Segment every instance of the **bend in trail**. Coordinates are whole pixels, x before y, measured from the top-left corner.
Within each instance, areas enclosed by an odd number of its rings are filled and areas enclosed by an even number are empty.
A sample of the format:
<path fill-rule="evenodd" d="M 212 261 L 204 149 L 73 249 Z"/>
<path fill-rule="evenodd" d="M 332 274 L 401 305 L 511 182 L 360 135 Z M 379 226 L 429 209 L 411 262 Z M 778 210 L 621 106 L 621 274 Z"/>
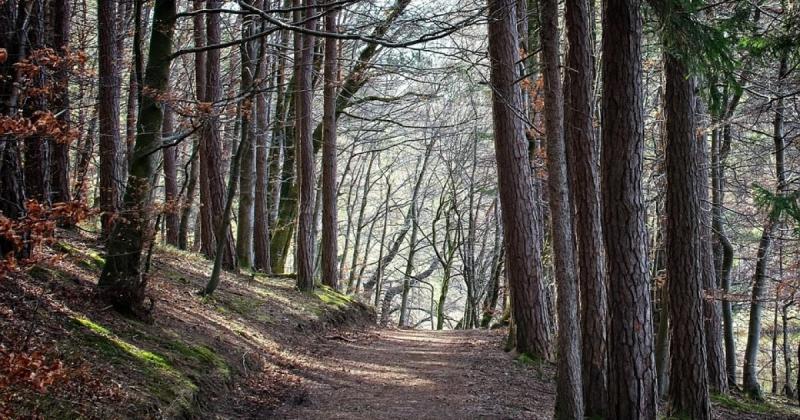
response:
<path fill-rule="evenodd" d="M 369 336 L 351 341 L 329 340 L 302 374 L 307 379 L 308 393 L 279 408 L 273 418 L 290 419 L 462 419 L 482 418 L 503 419 L 551 419 L 554 396 L 551 372 L 524 365 L 514 360 L 512 355 L 501 350 L 502 332 L 481 330 L 458 331 L 381 330 Z"/>

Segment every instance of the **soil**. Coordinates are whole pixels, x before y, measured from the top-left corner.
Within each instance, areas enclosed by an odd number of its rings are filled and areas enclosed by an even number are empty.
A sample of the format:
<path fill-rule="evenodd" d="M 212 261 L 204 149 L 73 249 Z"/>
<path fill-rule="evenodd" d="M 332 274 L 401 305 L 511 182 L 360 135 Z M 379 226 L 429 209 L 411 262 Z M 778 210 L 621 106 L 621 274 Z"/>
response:
<path fill-rule="evenodd" d="M 301 375 L 305 377 L 306 393 L 279 408 L 273 418 L 292 419 L 462 419 L 471 418 L 514 419 L 549 419 L 553 417 L 554 389 L 551 366 L 530 366 L 514 360 L 513 355 L 502 351 L 503 330 L 445 331 L 398 330 L 381 330 L 355 337 L 333 336 L 312 355 L 315 359 Z"/>

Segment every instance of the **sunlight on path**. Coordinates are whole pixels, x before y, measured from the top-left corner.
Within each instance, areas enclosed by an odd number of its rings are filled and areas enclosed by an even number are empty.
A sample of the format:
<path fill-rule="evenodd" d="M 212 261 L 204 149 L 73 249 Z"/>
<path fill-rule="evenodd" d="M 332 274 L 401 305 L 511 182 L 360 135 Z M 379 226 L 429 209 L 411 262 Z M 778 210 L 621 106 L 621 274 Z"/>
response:
<path fill-rule="evenodd" d="M 304 419 L 459 419 L 476 418 L 507 419 L 543 419 L 552 417 L 553 391 L 549 375 L 520 364 L 501 350 L 501 334 L 494 331 L 426 331 L 380 330 L 370 337 L 352 342 L 330 341 L 318 355 L 318 359 L 303 376 L 308 380 L 309 393 L 278 409 L 275 418 Z"/>

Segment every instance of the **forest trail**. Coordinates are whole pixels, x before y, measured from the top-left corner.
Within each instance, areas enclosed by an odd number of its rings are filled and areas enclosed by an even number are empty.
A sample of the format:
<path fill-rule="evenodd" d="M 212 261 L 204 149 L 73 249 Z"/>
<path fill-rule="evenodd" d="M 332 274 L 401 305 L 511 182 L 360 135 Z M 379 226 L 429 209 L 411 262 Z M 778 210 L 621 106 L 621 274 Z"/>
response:
<path fill-rule="evenodd" d="M 550 367 L 535 368 L 514 360 L 512 355 L 501 350 L 503 332 L 481 330 L 461 331 L 385 330 L 379 330 L 354 340 L 345 337 L 333 336 L 316 351 L 316 363 L 304 375 L 308 381 L 308 392 L 279 408 L 274 418 L 299 419 L 460 419 L 470 418 L 539 419 L 552 418 L 554 391 Z"/>

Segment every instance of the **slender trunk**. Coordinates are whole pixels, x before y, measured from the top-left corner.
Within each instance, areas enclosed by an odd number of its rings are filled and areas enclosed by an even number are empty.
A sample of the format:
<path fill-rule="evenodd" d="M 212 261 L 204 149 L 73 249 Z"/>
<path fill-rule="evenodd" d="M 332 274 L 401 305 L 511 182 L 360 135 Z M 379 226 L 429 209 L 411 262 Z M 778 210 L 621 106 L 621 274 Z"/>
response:
<path fill-rule="evenodd" d="M 199 140 L 196 136 L 191 145 L 191 153 L 188 172 L 184 173 L 187 179 L 187 186 L 185 195 L 184 195 L 181 207 L 180 222 L 178 230 L 178 248 L 182 250 L 189 250 L 188 239 L 191 221 L 195 218 L 193 209 L 193 205 L 197 191 L 197 186 L 199 174 L 199 161 L 198 157 L 199 151 Z M 200 238 L 196 235 L 193 240 L 197 242 Z"/>
<path fill-rule="evenodd" d="M 599 189 L 599 149 L 594 131 L 592 115 L 593 81 L 594 73 L 589 6 L 587 0 L 569 0 L 566 4 L 567 37 L 569 44 L 564 86 L 565 108 L 565 139 L 569 169 L 571 173 L 578 269 L 581 303 L 581 315 L 583 396 L 586 417 L 606 417 L 608 409 L 607 358 L 606 327 L 607 303 Z"/>
<path fill-rule="evenodd" d="M 389 206 L 390 199 L 391 197 L 392 187 L 389 176 L 387 174 L 386 181 L 387 188 L 386 197 L 384 203 L 384 214 L 381 235 L 379 256 L 375 273 L 375 282 L 374 284 L 375 292 L 374 304 L 377 308 L 381 292 L 381 280 L 385 269 L 384 258 L 386 235 L 388 226 Z"/>
<path fill-rule="evenodd" d="M 51 199 L 54 203 L 71 201 L 69 178 L 70 169 L 69 150 L 70 143 L 57 140 L 51 144 L 51 160 L 50 177 Z M 51 5 L 52 13 L 53 31 L 51 35 L 53 49 L 59 54 L 66 53 L 69 49 L 71 9 L 71 0 L 54 0 Z M 51 110 L 57 114 L 63 130 L 69 130 L 71 126 L 69 92 L 69 70 L 61 68 L 53 76 L 53 96 L 50 103 Z"/>
<path fill-rule="evenodd" d="M 311 130 L 312 124 L 312 106 L 313 84 L 312 78 L 314 43 L 315 38 L 311 35 L 295 33 L 296 74 L 295 113 L 296 120 L 295 131 L 295 142 L 297 162 L 296 170 L 299 194 L 299 212 L 297 225 L 296 256 L 297 287 L 303 291 L 310 291 L 314 290 L 313 265 L 314 236 L 313 238 L 315 184 L 316 180 L 312 136 Z M 304 0 L 303 5 L 305 9 L 305 28 L 309 30 L 315 30 L 316 21 L 313 17 L 315 13 L 315 0 Z M 295 12 L 295 21 L 301 21 L 301 12 Z M 295 6 L 300 6 L 300 0 L 295 0 Z"/>
<path fill-rule="evenodd" d="M 321 260 L 322 283 L 334 289 L 338 289 L 337 250 L 338 232 L 337 211 L 337 180 L 336 176 L 337 130 L 335 112 L 338 76 L 338 40 L 328 37 L 325 41 L 324 88 L 324 100 L 322 160 L 322 203 L 323 201 Z M 337 11 L 333 7 L 325 17 L 325 28 L 328 33 L 337 33 Z"/>
<path fill-rule="evenodd" d="M 556 419 L 583 419 L 584 411 L 581 378 L 581 359 L 580 324 L 578 312 L 578 288 L 576 270 L 574 234 L 571 215 L 571 201 L 569 193 L 564 135 L 563 94 L 559 69 L 559 59 L 560 53 L 558 23 L 558 2 L 554 0 L 541 0 L 539 9 L 541 27 L 539 32 L 542 49 L 547 155 L 547 160 L 552 249 L 558 298 L 557 305 L 558 318 L 556 400 L 555 415 Z"/>
<path fill-rule="evenodd" d="M 222 141 L 220 127 L 220 109 L 216 109 L 213 105 L 218 104 L 222 97 L 220 73 L 220 49 L 212 49 L 206 52 L 205 63 L 205 81 L 203 102 L 213 104 L 203 124 L 200 145 L 200 154 L 201 214 L 202 250 L 207 257 L 214 258 L 217 241 L 223 241 L 223 268 L 234 269 L 237 263 L 232 234 L 229 229 L 225 231 L 223 236 L 218 238 L 216 234 L 218 227 L 222 222 L 219 217 L 224 211 L 226 199 L 223 167 L 220 163 L 223 159 Z M 206 16 L 206 41 L 210 46 L 221 42 L 220 12 L 208 12 Z M 219 0 L 209 0 L 205 3 L 208 9 L 217 10 L 223 3 Z"/>
<path fill-rule="evenodd" d="M 270 197 L 269 181 L 271 174 L 270 150 L 271 142 L 268 134 L 271 117 L 271 95 L 275 78 L 271 74 L 267 76 L 267 70 L 272 67 L 268 62 L 265 40 L 261 45 L 262 53 L 261 63 L 262 69 L 259 73 L 269 77 L 268 93 L 263 92 L 256 94 L 256 173 L 254 214 L 255 212 L 253 245 L 254 257 L 254 268 L 263 272 L 270 273 L 270 263 L 271 259 L 269 242 L 270 238 L 269 195 Z"/>
<path fill-rule="evenodd" d="M 378 153 L 370 153 L 369 160 L 364 178 L 363 186 L 361 192 L 361 201 L 359 209 L 359 213 L 355 225 L 354 235 L 355 239 L 349 275 L 347 285 L 347 293 L 350 294 L 354 292 L 355 277 L 356 277 L 359 253 L 365 214 L 368 201 L 368 196 L 371 188 L 371 171 Z"/>
<path fill-rule="evenodd" d="M 165 214 L 164 218 L 166 231 L 166 241 L 168 245 L 178 246 L 179 238 L 179 196 L 177 174 L 177 158 L 178 146 L 174 145 L 163 149 L 163 163 L 165 194 Z M 162 139 L 167 139 L 174 133 L 174 113 L 170 106 L 165 106 L 162 127 Z"/>
<path fill-rule="evenodd" d="M 107 236 L 111 233 L 113 221 L 116 213 L 120 206 L 120 197 L 121 185 L 124 181 L 122 178 L 120 134 L 119 129 L 120 90 L 121 82 L 118 63 L 119 53 L 117 43 L 117 28 L 116 15 L 119 4 L 118 0 L 97 1 L 98 36 L 98 112 L 99 164 L 98 176 L 99 180 L 99 206 L 102 213 L 101 221 L 103 235 Z"/>
<path fill-rule="evenodd" d="M 241 159 L 239 163 L 239 171 L 229 176 L 234 177 L 239 176 L 239 199 L 236 232 L 236 253 L 239 266 L 246 269 L 253 266 L 253 250 L 255 206 L 255 185 L 256 155 L 255 140 L 257 127 L 255 123 L 256 115 L 260 111 L 257 106 L 253 85 L 259 65 L 257 62 L 262 59 L 257 53 L 257 41 L 244 42 L 240 47 L 241 61 L 240 65 L 241 69 L 240 86 L 241 94 L 247 98 L 242 109 L 240 119 L 241 151 Z M 257 31 L 254 16 L 244 16 L 242 24 L 242 37 L 245 38 Z"/>
<path fill-rule="evenodd" d="M 761 315 L 763 304 L 764 292 L 766 288 L 767 272 L 767 265 L 774 232 L 776 228 L 780 214 L 780 208 L 771 204 L 769 208 L 769 213 L 765 219 L 756 257 L 756 265 L 754 275 L 747 342 L 745 352 L 744 371 L 744 389 L 752 398 L 763 399 L 761 388 L 758 381 L 758 369 L 756 365 L 761 334 Z M 785 144 L 784 133 L 784 98 L 780 95 L 776 102 L 776 107 L 773 125 L 773 135 L 775 158 L 775 171 L 777 179 L 776 191 L 778 196 L 782 196 L 786 187 L 784 157 Z M 783 52 L 780 62 L 778 77 L 780 87 L 788 71 L 787 53 Z"/>

